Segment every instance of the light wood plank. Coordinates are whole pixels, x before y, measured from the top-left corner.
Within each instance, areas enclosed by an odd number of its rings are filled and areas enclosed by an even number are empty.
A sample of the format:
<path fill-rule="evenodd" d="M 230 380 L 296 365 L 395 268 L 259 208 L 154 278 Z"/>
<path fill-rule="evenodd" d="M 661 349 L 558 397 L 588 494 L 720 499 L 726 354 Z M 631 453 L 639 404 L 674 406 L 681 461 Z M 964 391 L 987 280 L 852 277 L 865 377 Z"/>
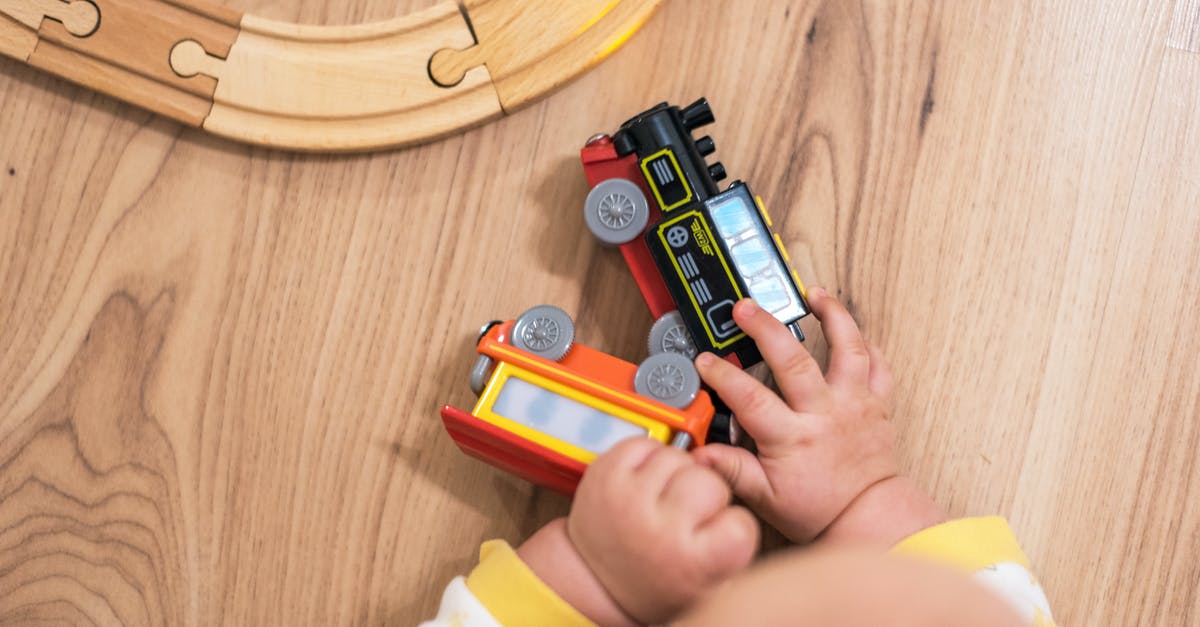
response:
<path fill-rule="evenodd" d="M 1168 45 L 1173 48 L 1190 52 L 1200 52 L 1200 0 L 1175 0 L 1174 14 L 1168 35 Z"/>
<path fill-rule="evenodd" d="M 21 62 L 25 62 L 33 51 L 37 44 L 37 38 L 36 31 L 15 20 L 11 19 L 4 15 L 0 15 L 0 55 L 7 56 Z"/>
<path fill-rule="evenodd" d="M 709 130 L 731 175 L 747 179 L 767 202 L 805 281 L 839 290 L 900 377 L 895 416 L 907 468 L 957 515 L 999 513 L 1010 517 L 1051 596 L 1060 624 L 1191 624 L 1197 621 L 1197 428 L 1200 246 L 1197 242 L 1198 56 L 1172 46 L 1180 3 L 1114 3 L 1098 12 L 1091 3 L 908 3 L 803 2 L 693 0 L 669 3 L 624 50 L 545 102 L 487 126 L 418 149 L 361 156 L 297 155 L 238 146 L 48 78 L 17 62 L 0 62 L 0 548 L 0 623 L 169 624 L 410 624 L 432 614 L 444 583 L 471 567 L 477 542 L 493 536 L 517 542 L 568 504 L 461 455 L 440 429 L 437 404 L 470 402 L 465 377 L 478 324 L 545 301 L 577 313 L 580 340 L 631 360 L 641 356 L 650 319 L 618 255 L 593 245 L 578 210 L 587 189 L 576 157 L 583 140 L 657 101 L 709 96 L 719 121 Z M 332 24 L 385 20 L 433 5 L 432 1 L 295 2 L 231 6 L 277 20 Z"/>

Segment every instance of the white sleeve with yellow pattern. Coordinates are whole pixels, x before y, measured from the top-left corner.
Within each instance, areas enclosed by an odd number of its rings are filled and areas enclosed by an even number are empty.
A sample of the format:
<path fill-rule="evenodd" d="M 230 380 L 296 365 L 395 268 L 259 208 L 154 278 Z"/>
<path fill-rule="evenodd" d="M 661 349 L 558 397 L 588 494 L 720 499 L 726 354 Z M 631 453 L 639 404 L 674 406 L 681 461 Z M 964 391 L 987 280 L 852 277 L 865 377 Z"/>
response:
<path fill-rule="evenodd" d="M 568 604 L 535 575 L 508 544 L 499 540 L 484 542 L 480 549 L 480 562 L 466 578 L 458 577 L 451 582 L 444 593 L 438 615 L 434 620 L 422 623 L 421 627 L 493 627 L 508 626 L 531 627 L 594 627 L 593 623 Z"/>
<path fill-rule="evenodd" d="M 1047 598 L 1031 571 L 1029 561 L 1022 551 L 1006 521 L 999 517 L 982 517 L 953 520 L 922 531 L 903 540 L 892 549 L 893 554 L 932 559 L 973 574 L 975 579 L 1009 603 L 1034 627 L 1053 627 L 1054 623 Z"/>

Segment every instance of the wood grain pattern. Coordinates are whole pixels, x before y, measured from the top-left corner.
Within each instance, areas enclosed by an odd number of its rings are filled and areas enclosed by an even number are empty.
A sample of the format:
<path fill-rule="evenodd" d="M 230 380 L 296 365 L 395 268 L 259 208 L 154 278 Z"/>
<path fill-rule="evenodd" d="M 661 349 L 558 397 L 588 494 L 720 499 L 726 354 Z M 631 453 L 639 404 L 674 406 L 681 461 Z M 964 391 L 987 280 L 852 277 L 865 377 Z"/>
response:
<path fill-rule="evenodd" d="M 63 24 L 52 20 L 43 21 L 38 33 L 42 43 L 51 44 L 76 52 L 131 74 L 145 77 L 162 84 L 164 90 L 173 88 L 210 99 L 217 84 L 211 77 L 202 76 L 184 77 L 173 71 L 169 61 L 171 48 L 178 42 L 187 39 L 197 41 L 212 55 L 225 59 L 239 32 L 238 27 L 229 25 L 202 13 L 167 2 L 159 2 L 149 6 L 144 0 L 96 0 L 101 12 L 102 26 L 89 36 L 81 38 L 69 32 Z M 35 50 L 30 62 L 36 64 L 40 52 Z M 126 90 L 109 92 L 124 98 Z"/>
<path fill-rule="evenodd" d="M 38 30 L 46 19 L 54 21 L 74 35 L 83 37 L 94 31 L 99 23 L 99 12 L 96 6 L 84 0 L 75 0 L 69 3 L 58 0 L 0 0 L 0 13 L 30 29 Z"/>
<path fill-rule="evenodd" d="M 581 0 L 567 4 L 481 0 L 470 5 L 445 0 L 405 16 L 383 21 L 342 26 L 301 24 L 247 15 L 203 0 L 75 0 L 0 0 L 0 53 L 43 70 L 193 126 L 200 126 L 226 138 L 279 148 L 325 152 L 369 150 L 422 143 L 486 122 L 546 95 L 595 65 L 626 41 L 657 8 L 661 0 Z M 494 69 L 500 77 L 494 81 L 488 69 Z"/>
<path fill-rule="evenodd" d="M 235 14 L 230 10 L 204 9 L 196 3 L 163 1 L 151 5 L 135 0 L 95 0 L 100 11 L 99 22 L 104 26 L 89 33 L 80 33 L 80 28 L 52 19 L 41 20 L 37 31 L 38 43 L 27 57 L 29 65 L 110 95 L 115 96 L 189 125 L 198 126 L 209 114 L 216 85 L 215 78 L 202 75 L 182 76 L 173 71 L 170 62 L 171 51 L 178 41 L 186 39 L 198 42 L 212 54 L 225 57 L 238 34 L 238 28 L 229 24 Z M 6 0 L 5 12 L 22 6 L 22 0 Z M 72 6 L 95 7 L 85 2 L 75 2 Z"/>
<path fill-rule="evenodd" d="M 441 85 L 455 85 L 470 68 L 485 66 L 494 83 L 498 98 L 505 110 L 511 112 L 561 87 L 601 61 L 626 42 L 657 9 L 662 0 L 576 0 L 567 4 L 550 0 L 467 0 L 461 3 L 468 15 L 478 44 L 463 50 L 441 50 L 430 60 L 429 73 Z M 568 38 L 562 37 L 565 32 L 573 35 Z"/>
<path fill-rule="evenodd" d="M 1173 19 L 1172 19 L 1168 35 L 1168 43 L 1170 47 L 1190 52 L 1200 52 L 1200 0 L 1176 0 Z"/>
<path fill-rule="evenodd" d="M 309 150 L 342 151 L 425 141 L 501 116 L 502 109 L 486 68 L 472 68 L 458 85 L 444 89 L 429 79 L 429 60 L 438 50 L 473 45 L 473 36 L 456 3 L 442 2 L 429 9 L 382 23 L 347 26 L 298 25 L 246 15 L 236 43 L 224 62 L 210 58 L 207 71 L 218 80 L 211 114 L 204 120 L 204 128 L 219 135 L 253 143 Z"/>
<path fill-rule="evenodd" d="M 709 96 L 719 121 L 710 130 L 731 176 L 748 179 L 768 203 L 804 280 L 838 291 L 898 372 L 896 419 L 907 468 L 956 515 L 998 513 L 1010 517 L 1052 599 L 1059 624 L 1193 625 L 1200 620 L 1200 467 L 1194 453 L 1200 445 L 1200 212 L 1200 56 L 1172 43 L 1182 2 L 1053 3 L 776 1 L 671 1 L 612 60 L 545 101 L 491 125 L 417 149 L 364 156 L 296 155 L 234 145 L 39 74 L 18 62 L 0 62 L 0 624 L 409 624 L 433 612 L 443 585 L 473 563 L 476 543 L 494 536 L 517 542 L 568 504 L 459 454 L 442 430 L 435 410 L 441 402 L 466 403 L 473 334 L 481 322 L 550 301 L 577 313 L 579 340 L 632 360 L 640 357 L 650 320 L 618 254 L 594 245 L 578 211 L 587 189 L 576 157 L 583 140 L 655 102 Z M 294 0 L 269 6 L 232 5 L 273 19 L 335 24 L 380 20 L 428 7 L 432 2 Z M 809 325 L 812 349 L 824 356 L 820 333 Z"/>
<path fill-rule="evenodd" d="M 7 56 L 21 62 L 25 62 L 38 43 L 36 32 L 20 22 L 5 15 L 0 15 L 0 55 Z"/>

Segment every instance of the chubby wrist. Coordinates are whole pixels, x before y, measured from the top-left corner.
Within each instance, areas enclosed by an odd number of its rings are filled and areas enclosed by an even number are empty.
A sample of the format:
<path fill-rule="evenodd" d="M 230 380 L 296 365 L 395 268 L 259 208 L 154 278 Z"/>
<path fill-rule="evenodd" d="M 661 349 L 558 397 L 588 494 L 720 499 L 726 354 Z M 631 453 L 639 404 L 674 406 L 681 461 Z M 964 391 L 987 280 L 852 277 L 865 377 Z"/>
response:
<path fill-rule="evenodd" d="M 880 481 L 870 486 L 857 496 L 818 537 L 815 542 L 825 545 L 858 545 L 886 550 L 915 533 L 946 521 L 946 515 L 928 493 L 907 477 L 898 475 Z"/>
<path fill-rule="evenodd" d="M 534 573 L 561 598 L 590 620 L 601 626 L 629 626 L 637 624 L 616 602 L 600 582 L 577 549 L 567 533 L 567 522 L 565 518 L 558 518 L 545 525 L 517 549 L 517 554 Z"/>

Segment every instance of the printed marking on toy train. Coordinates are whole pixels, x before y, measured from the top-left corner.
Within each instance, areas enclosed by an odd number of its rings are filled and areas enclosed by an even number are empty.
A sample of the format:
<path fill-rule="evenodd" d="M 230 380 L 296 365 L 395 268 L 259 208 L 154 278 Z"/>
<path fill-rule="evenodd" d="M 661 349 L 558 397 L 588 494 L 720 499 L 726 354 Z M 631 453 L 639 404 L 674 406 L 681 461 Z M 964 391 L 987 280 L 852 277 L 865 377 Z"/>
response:
<path fill-rule="evenodd" d="M 700 305 L 705 305 L 712 301 L 712 296 L 705 280 L 702 278 L 690 283 L 693 293 L 697 296 Z"/>
<path fill-rule="evenodd" d="M 658 176 L 657 181 L 662 184 L 666 184 L 675 181 L 675 177 L 668 164 L 662 160 L 658 160 L 652 163 L 656 173 Z"/>
<path fill-rule="evenodd" d="M 716 239 L 703 214 L 695 209 L 658 224 L 656 234 L 673 266 L 711 345 L 719 349 L 731 345 L 746 336 L 732 320 L 733 304 L 744 296 L 725 256 L 715 244 Z"/>
<path fill-rule="evenodd" d="M 693 197 L 693 191 L 687 183 L 675 154 L 669 147 L 647 157 L 641 161 L 641 169 L 661 208 L 662 212 L 667 213 L 690 202 Z"/>
<path fill-rule="evenodd" d="M 708 308 L 705 313 L 706 320 L 713 328 L 716 332 L 718 336 L 724 337 L 738 330 L 737 326 L 733 319 L 733 313 L 734 301 L 730 300 L 724 300 Z"/>
<path fill-rule="evenodd" d="M 710 256 L 715 256 L 716 254 L 711 244 L 712 241 L 711 232 L 707 232 L 707 227 L 702 220 L 698 220 L 692 223 L 691 229 L 696 241 L 697 245 L 704 254 Z"/>
<path fill-rule="evenodd" d="M 699 270 L 694 259 L 690 253 L 685 253 L 679 257 L 678 260 L 686 279 L 690 280 L 694 278 L 699 274 Z"/>

